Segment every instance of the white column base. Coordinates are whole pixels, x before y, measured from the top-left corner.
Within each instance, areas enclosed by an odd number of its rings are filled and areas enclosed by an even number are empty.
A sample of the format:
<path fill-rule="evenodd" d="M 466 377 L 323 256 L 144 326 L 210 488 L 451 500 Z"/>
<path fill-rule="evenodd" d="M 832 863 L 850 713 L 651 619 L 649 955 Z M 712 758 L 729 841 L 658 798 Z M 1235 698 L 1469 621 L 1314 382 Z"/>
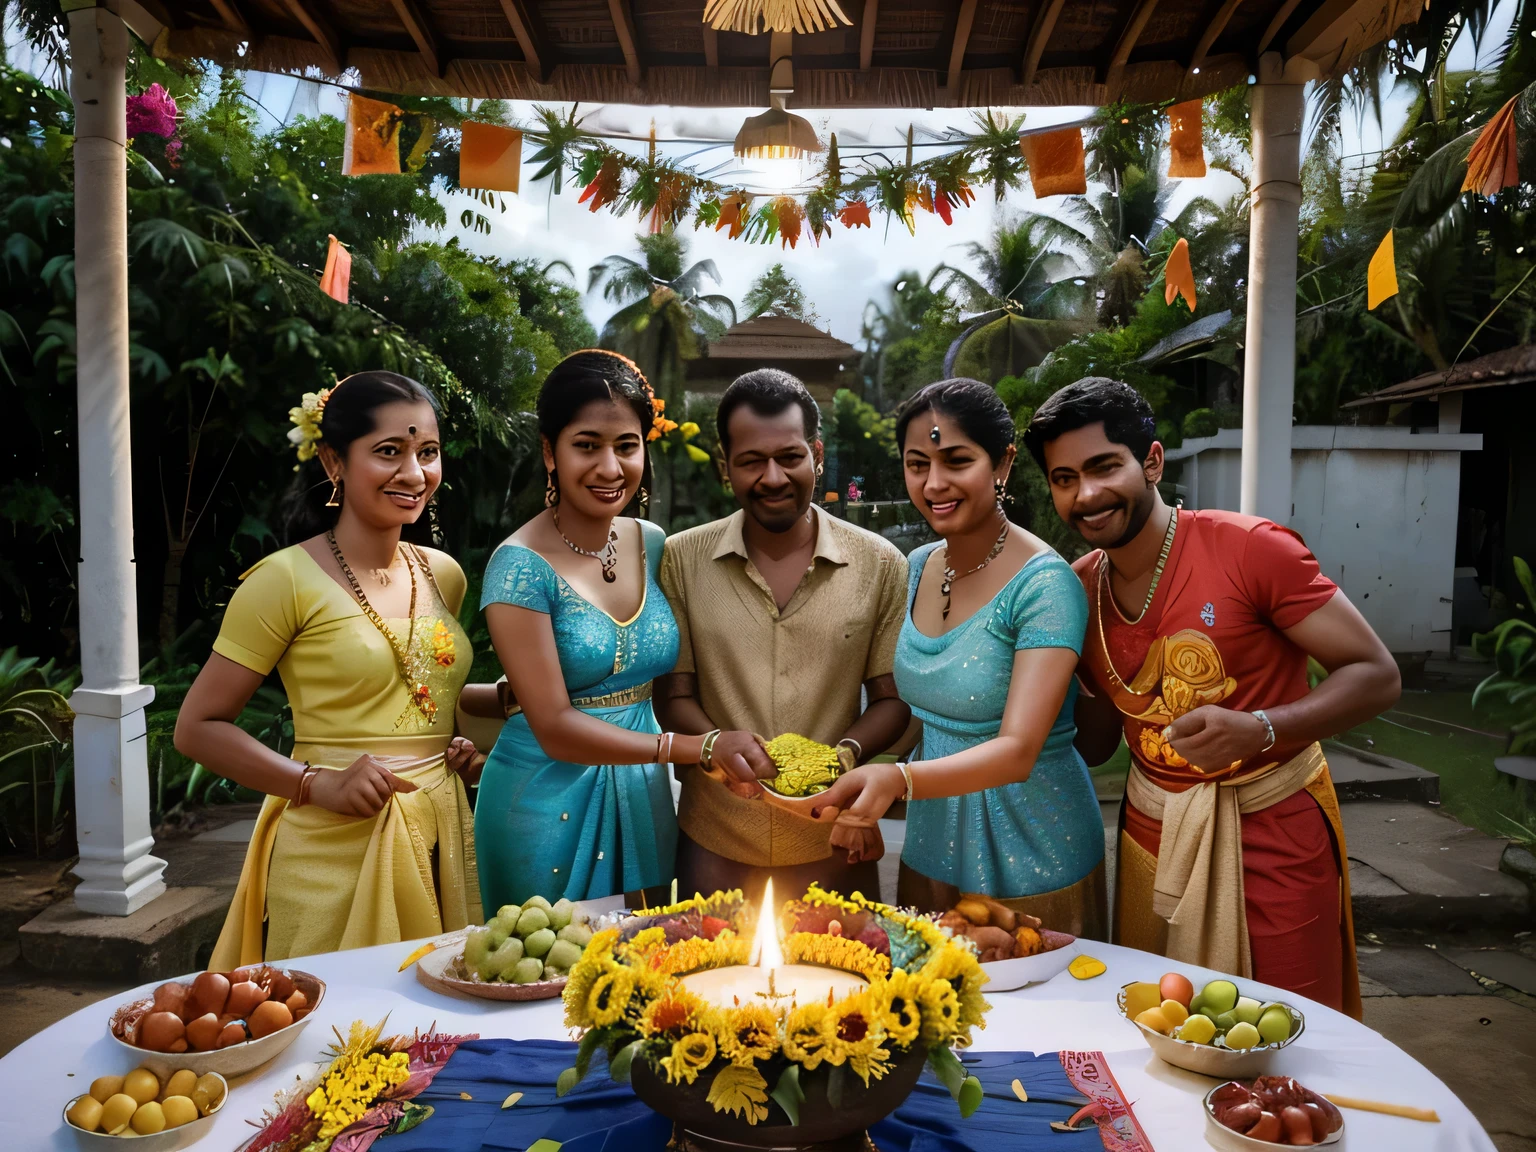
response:
<path fill-rule="evenodd" d="M 75 905 L 84 912 L 127 917 L 165 892 L 164 861 L 151 855 L 153 837 L 149 822 L 150 801 L 147 763 L 145 706 L 154 699 L 154 688 L 146 685 L 131 685 L 114 690 L 78 689 L 69 699 L 76 716 L 73 726 L 76 814 L 80 859 L 73 872 L 81 881 L 74 893 Z"/>

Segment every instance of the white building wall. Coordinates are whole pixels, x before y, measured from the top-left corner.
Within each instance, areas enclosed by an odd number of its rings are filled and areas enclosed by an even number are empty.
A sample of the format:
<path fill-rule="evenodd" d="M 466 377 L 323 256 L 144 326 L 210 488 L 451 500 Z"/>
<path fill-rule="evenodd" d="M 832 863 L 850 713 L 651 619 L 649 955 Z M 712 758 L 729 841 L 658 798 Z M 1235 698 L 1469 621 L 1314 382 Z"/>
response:
<path fill-rule="evenodd" d="M 1338 583 L 1393 652 L 1449 652 L 1461 452 L 1481 449 L 1481 436 L 1462 434 L 1414 434 L 1403 428 L 1300 426 L 1293 428 L 1291 527 L 1301 534 L 1318 559 L 1323 571 Z M 1188 508 L 1239 509 L 1241 430 L 1229 429 L 1209 438 L 1188 441 L 1167 455 L 1181 468 L 1175 478 Z"/>

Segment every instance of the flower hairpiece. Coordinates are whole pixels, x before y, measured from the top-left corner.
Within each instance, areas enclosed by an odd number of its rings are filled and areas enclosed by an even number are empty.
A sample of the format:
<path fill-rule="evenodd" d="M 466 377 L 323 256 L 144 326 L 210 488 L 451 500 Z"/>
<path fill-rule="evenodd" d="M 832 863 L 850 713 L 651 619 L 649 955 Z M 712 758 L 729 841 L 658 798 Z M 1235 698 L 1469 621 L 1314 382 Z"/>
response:
<path fill-rule="evenodd" d="M 643 390 L 650 402 L 653 413 L 652 425 L 647 435 L 647 441 L 654 441 L 678 428 L 678 424 L 664 416 L 665 406 L 665 400 L 656 397 L 650 385 L 646 383 Z"/>
<path fill-rule="evenodd" d="M 289 418 L 294 427 L 287 432 L 288 441 L 295 446 L 298 459 L 301 463 L 312 459 L 317 453 L 317 444 L 322 437 L 321 425 L 325 406 L 331 394 L 332 389 L 322 389 L 318 392 L 308 392 L 303 395 L 301 405 L 289 409 Z"/>

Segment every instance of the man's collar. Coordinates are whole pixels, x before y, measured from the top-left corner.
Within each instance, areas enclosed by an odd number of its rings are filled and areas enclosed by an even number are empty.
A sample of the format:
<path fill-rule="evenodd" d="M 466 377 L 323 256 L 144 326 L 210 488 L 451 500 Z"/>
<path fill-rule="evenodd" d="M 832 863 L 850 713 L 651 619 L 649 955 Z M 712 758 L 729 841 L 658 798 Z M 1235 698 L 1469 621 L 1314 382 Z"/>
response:
<path fill-rule="evenodd" d="M 830 522 L 834 519 L 813 504 L 810 509 L 818 530 L 812 559 L 823 559 L 840 566 L 848 564 L 847 555 L 837 535 L 837 526 Z M 717 560 L 733 555 L 748 556 L 744 538 L 745 509 L 738 509 L 729 519 L 711 558 Z"/>

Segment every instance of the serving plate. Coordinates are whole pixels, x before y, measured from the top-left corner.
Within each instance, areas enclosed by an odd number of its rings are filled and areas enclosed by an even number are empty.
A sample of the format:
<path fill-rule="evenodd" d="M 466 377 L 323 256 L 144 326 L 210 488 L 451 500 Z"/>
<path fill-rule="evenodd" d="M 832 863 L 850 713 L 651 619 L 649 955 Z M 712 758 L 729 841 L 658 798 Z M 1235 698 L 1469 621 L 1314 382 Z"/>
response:
<path fill-rule="evenodd" d="M 1243 1051 L 1212 1044 L 1198 1044 L 1163 1035 L 1132 1020 L 1125 1014 L 1126 993 L 1123 987 L 1117 997 L 1117 1006 L 1123 1018 L 1137 1027 L 1156 1056 L 1165 1062 L 1190 1071 L 1224 1080 L 1252 1079 L 1269 1073 L 1274 1055 L 1296 1041 L 1303 1034 L 1305 1023 L 1303 1015 L 1292 1006 L 1286 1006 L 1291 1015 L 1293 1027 L 1290 1037 L 1281 1042 L 1261 1045 Z"/>
<path fill-rule="evenodd" d="M 326 982 L 310 973 L 280 968 L 305 995 L 311 1006 L 310 1011 L 301 1019 L 260 1039 L 253 1039 L 221 1049 L 201 1052 L 163 1053 L 140 1048 L 123 1039 L 123 1035 L 133 1023 L 153 1006 L 153 997 L 145 997 L 118 1007 L 109 1019 L 108 1030 L 114 1043 L 132 1054 L 135 1061 L 149 1068 L 163 1079 L 162 1070 L 188 1069 L 200 1075 L 211 1071 L 226 1078 L 241 1075 L 268 1063 L 296 1040 L 300 1032 L 318 1012 L 326 990 Z"/>
<path fill-rule="evenodd" d="M 1079 951 L 1076 938 L 1062 933 L 1051 933 L 1051 935 L 1065 937 L 1065 942 L 1052 949 L 1029 956 L 981 963 L 980 967 L 990 980 L 983 988 L 988 993 L 1014 991 L 1030 985 L 1047 981 L 1066 970 Z"/>
<path fill-rule="evenodd" d="M 1205 1114 L 1207 1142 L 1216 1148 L 1231 1152 L 1263 1152 L 1292 1146 L 1252 1138 L 1228 1128 L 1217 1120 L 1214 1114 L 1213 1097 L 1227 1082 L 1223 1082 L 1210 1089 L 1203 1099 L 1203 1109 Z M 1341 1123 L 1340 1127 L 1313 1147 L 1334 1144 L 1341 1140 L 1347 1123 Z"/>
<path fill-rule="evenodd" d="M 561 995 L 567 982 L 565 978 L 522 984 L 468 980 L 454 974 L 458 960 L 462 957 L 469 927 L 437 939 L 435 948 L 417 961 L 415 967 L 417 981 L 431 990 L 443 993 L 493 1001 L 528 1001 L 554 998 Z"/>
<path fill-rule="evenodd" d="M 129 1144 L 137 1152 L 172 1152 L 195 1143 L 208 1133 L 220 1112 L 229 1101 L 229 1086 L 223 1075 L 218 1075 L 225 1088 L 223 1098 L 208 1114 L 179 1127 L 148 1135 L 140 1135 L 130 1131 L 116 1135 L 87 1131 L 74 1125 L 68 1118 L 68 1111 L 85 1093 L 75 1095 L 64 1104 L 62 1115 L 64 1125 L 82 1145 L 104 1152 L 113 1145 Z M 176 1067 L 192 1068 L 186 1064 L 180 1064 Z"/>

